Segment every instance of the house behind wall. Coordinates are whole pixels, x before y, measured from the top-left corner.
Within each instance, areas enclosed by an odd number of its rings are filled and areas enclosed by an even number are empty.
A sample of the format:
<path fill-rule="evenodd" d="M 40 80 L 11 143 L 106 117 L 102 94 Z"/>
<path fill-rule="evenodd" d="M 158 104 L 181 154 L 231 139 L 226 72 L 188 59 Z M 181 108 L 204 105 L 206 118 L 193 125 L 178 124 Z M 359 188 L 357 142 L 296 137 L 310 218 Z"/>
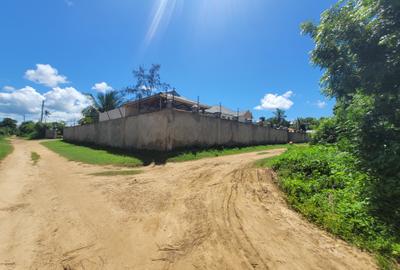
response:
<path fill-rule="evenodd" d="M 244 123 L 212 117 L 199 113 L 178 110 L 171 108 L 167 108 L 158 111 L 105 121 L 89 125 L 64 128 L 64 140 L 73 142 L 84 143 L 91 143 L 96 145 L 120 148 L 129 150 L 136 149 L 167 151 L 181 148 L 223 146 L 235 146 L 239 145 L 244 146 L 266 144 L 286 143 L 290 141 L 297 143 L 306 142 L 308 139 L 306 133 L 290 133 L 286 130 L 280 130 L 267 127 L 258 126 L 250 123 Z"/>
<path fill-rule="evenodd" d="M 194 111 L 199 111 L 204 112 L 211 107 L 188 99 L 181 96 L 175 91 L 171 91 L 169 92 L 161 92 L 157 94 L 149 96 L 144 98 L 138 99 L 128 102 L 121 107 L 113 110 L 100 113 L 99 118 L 100 122 L 116 119 L 127 117 L 134 116 L 141 114 L 159 111 L 168 108 L 172 108 L 180 110 L 193 112 Z"/>
<path fill-rule="evenodd" d="M 237 111 L 235 112 L 221 105 L 210 106 L 182 97 L 175 90 L 170 92 L 161 92 L 157 94 L 129 102 L 125 104 L 121 107 L 116 109 L 100 113 L 99 118 L 100 122 L 116 119 L 132 116 L 135 116 L 140 114 L 159 111 L 168 108 L 173 108 L 179 110 L 191 112 L 198 112 L 219 118 L 247 123 L 253 122 L 253 115 L 249 110 L 241 112 Z"/>

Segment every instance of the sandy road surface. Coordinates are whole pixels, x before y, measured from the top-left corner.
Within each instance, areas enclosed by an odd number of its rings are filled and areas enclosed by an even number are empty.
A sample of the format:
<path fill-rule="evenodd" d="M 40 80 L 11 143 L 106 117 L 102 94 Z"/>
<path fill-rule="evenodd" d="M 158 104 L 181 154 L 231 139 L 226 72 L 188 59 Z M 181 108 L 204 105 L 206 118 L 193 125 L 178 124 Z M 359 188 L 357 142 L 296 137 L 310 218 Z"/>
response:
<path fill-rule="evenodd" d="M 37 142 L 14 140 L 15 151 L 0 166 L 0 269 L 364 269 L 376 269 L 370 256 L 335 239 L 308 223 L 287 207 L 271 179 L 270 173 L 252 168 L 248 163 L 262 157 L 280 154 L 283 150 L 271 150 L 267 155 L 246 154 L 145 168 L 144 173 L 134 176 L 96 177 L 89 174 L 105 170 L 105 168 L 69 162 L 46 149 Z M 39 162 L 35 167 L 29 158 L 32 150 L 42 155 Z"/>

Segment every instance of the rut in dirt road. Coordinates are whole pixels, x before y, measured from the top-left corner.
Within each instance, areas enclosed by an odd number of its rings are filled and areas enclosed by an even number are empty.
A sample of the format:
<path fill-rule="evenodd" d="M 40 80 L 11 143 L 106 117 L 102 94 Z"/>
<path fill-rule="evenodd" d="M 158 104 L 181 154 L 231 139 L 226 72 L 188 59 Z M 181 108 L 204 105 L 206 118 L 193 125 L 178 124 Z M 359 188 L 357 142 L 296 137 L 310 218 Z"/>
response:
<path fill-rule="evenodd" d="M 2 195 L 0 202 L 0 269 L 364 269 L 376 269 L 373 257 L 330 236 L 305 220 L 288 208 L 281 194 L 273 182 L 270 171 L 253 168 L 250 164 L 257 159 L 281 154 L 285 150 L 271 150 L 263 155 L 252 153 L 157 166 L 146 167 L 141 174 L 130 176 L 99 177 L 91 175 L 111 168 L 80 164 L 66 160 L 33 141 L 13 140 L 15 151 L 0 164 L 0 188 Z M 30 156 L 33 151 L 42 156 L 36 165 L 31 163 Z"/>

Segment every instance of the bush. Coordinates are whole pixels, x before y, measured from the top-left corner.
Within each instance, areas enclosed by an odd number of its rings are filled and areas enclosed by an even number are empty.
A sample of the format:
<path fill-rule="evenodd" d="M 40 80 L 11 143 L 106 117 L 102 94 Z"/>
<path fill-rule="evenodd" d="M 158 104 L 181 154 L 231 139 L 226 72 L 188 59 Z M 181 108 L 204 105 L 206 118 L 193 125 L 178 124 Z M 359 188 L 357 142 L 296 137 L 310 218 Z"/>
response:
<path fill-rule="evenodd" d="M 329 144 L 336 143 L 338 140 L 338 133 L 336 119 L 334 118 L 327 118 L 322 120 L 316 129 L 314 134 L 312 136 L 312 143 L 315 144 L 319 143 L 324 144 Z"/>
<path fill-rule="evenodd" d="M 7 137 L 11 135 L 10 133 L 11 133 L 9 129 L 5 127 L 0 127 L 0 138 L 3 137 Z"/>
<path fill-rule="evenodd" d="M 388 225 L 372 214 L 369 187 L 374 180 L 370 175 L 358 169 L 357 160 L 347 152 L 342 152 L 333 146 L 313 146 L 308 148 L 291 148 L 283 155 L 271 161 L 272 168 L 278 172 L 280 186 L 286 192 L 288 201 L 293 207 L 312 221 L 344 239 L 370 251 L 376 252 L 386 258 L 400 259 L 399 249 L 400 245 L 399 229 Z"/>
<path fill-rule="evenodd" d="M 22 124 L 18 127 L 18 131 L 17 135 L 23 137 L 29 137 L 35 130 L 35 123 L 32 121 L 28 121 L 21 123 Z"/>
<path fill-rule="evenodd" d="M 41 139 L 45 138 L 46 130 L 47 129 L 51 128 L 49 124 L 43 123 L 37 122 L 34 127 L 34 131 L 30 134 L 29 133 L 29 138 L 32 139 Z"/>

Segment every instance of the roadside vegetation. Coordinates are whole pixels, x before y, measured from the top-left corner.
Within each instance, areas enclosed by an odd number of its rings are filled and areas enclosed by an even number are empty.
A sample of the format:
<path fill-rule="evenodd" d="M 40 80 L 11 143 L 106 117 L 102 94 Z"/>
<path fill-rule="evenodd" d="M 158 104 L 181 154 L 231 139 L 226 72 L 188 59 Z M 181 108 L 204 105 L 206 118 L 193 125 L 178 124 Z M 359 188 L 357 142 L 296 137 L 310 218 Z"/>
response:
<path fill-rule="evenodd" d="M 82 145 L 78 145 L 59 140 L 43 142 L 42 144 L 51 150 L 70 160 L 89 164 L 106 165 L 127 166 L 131 167 L 144 166 L 148 165 L 152 163 L 159 164 L 164 164 L 168 162 L 181 162 L 201 159 L 222 156 L 261 151 L 264 151 L 281 148 L 287 148 L 291 146 L 287 144 L 268 145 L 244 147 L 226 148 L 194 149 L 187 149 L 174 151 L 165 153 L 156 151 L 141 151 L 131 152 L 110 148 L 101 148 L 91 145 L 84 146 Z"/>
<path fill-rule="evenodd" d="M 17 125 L 17 121 L 13 119 L 9 118 L 4 118 L 0 123 L 0 137 L 14 136 L 14 135 L 22 138 L 31 139 L 41 139 L 45 137 L 45 133 L 47 129 L 53 129 L 57 130 L 58 136 L 62 136 L 63 129 L 65 126 L 65 122 L 62 121 L 58 122 L 52 122 L 46 123 L 40 122 L 27 121 L 23 122 L 19 125 Z M 50 114 L 47 110 L 47 114 Z"/>
<path fill-rule="evenodd" d="M 399 229 L 384 222 L 370 211 L 373 206 L 371 199 L 372 191 L 369 187 L 371 183 L 375 181 L 369 174 L 359 169 L 356 158 L 348 152 L 341 151 L 335 146 L 315 145 L 317 146 L 291 148 L 283 155 L 270 159 L 266 159 L 258 162 L 258 166 L 271 167 L 278 173 L 279 185 L 286 194 L 288 203 L 307 218 L 332 233 L 360 247 L 376 254 L 379 262 L 383 269 L 390 269 L 390 258 L 398 259 L 400 255 L 400 239 Z"/>
<path fill-rule="evenodd" d="M 322 14 L 320 24 L 306 23 L 302 25 L 302 31 L 312 37 L 316 45 L 311 54 L 311 61 L 325 71 L 321 80 L 323 93 L 328 97 L 337 100 L 333 117 L 320 122 L 314 133 L 311 148 L 294 148 L 277 158 L 261 161 L 258 165 L 272 167 L 278 174 L 280 185 L 292 207 L 308 218 L 334 234 L 358 246 L 376 254 L 379 266 L 383 269 L 399 269 L 400 257 L 400 76 L 400 5 L 398 1 L 390 0 L 367 1 L 361 0 L 349 0 L 340 2 Z"/>
<path fill-rule="evenodd" d="M 0 161 L 4 159 L 6 156 L 12 152 L 13 148 L 10 142 L 7 138 L 0 136 Z"/>

